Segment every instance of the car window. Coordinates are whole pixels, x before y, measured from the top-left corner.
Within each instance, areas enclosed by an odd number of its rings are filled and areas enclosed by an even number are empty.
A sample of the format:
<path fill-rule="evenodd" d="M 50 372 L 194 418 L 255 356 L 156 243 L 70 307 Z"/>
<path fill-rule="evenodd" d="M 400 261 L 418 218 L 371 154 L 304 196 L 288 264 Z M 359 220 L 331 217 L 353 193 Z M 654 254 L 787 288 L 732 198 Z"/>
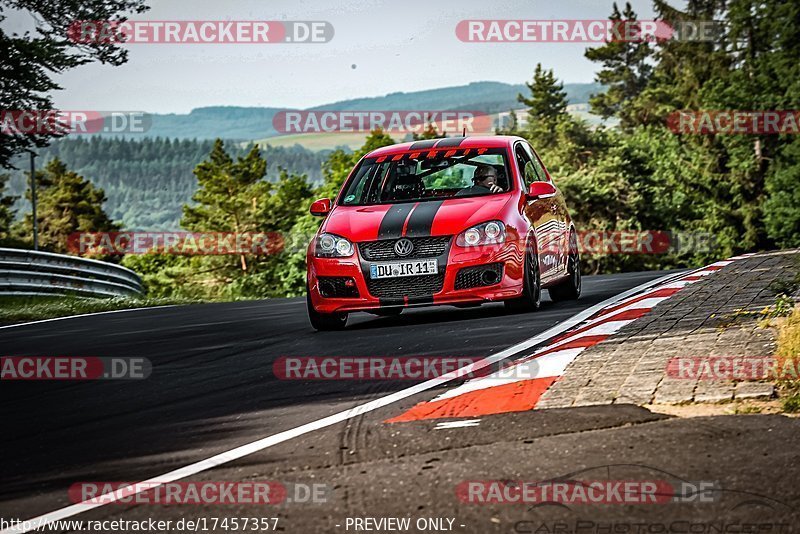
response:
<path fill-rule="evenodd" d="M 548 181 L 548 177 L 546 172 L 538 156 L 527 143 L 521 143 L 524 150 L 529 157 L 532 161 L 535 171 L 539 181 Z"/>
<path fill-rule="evenodd" d="M 506 151 L 502 148 L 472 148 L 467 149 L 411 151 L 388 157 L 365 159 L 345 186 L 340 201 L 340 205 L 369 205 L 399 202 L 440 200 L 457 196 L 480 196 L 497 193 L 481 186 L 473 179 L 477 170 L 482 169 L 483 175 L 494 174 L 496 184 L 502 192 L 512 190 L 507 171 L 509 163 Z"/>
<path fill-rule="evenodd" d="M 526 187 L 530 186 L 530 184 L 536 181 L 542 181 L 537 174 L 532 159 L 523 148 L 521 144 L 517 144 L 515 151 L 515 158 Z"/>

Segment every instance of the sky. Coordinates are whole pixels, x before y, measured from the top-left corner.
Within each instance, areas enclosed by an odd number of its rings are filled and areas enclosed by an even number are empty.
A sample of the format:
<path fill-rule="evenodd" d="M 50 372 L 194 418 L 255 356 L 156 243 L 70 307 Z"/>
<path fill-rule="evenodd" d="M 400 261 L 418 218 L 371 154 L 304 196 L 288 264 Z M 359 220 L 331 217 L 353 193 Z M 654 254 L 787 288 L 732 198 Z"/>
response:
<path fill-rule="evenodd" d="M 455 27 L 462 19 L 606 19 L 611 12 L 612 0 L 439 0 L 362 0 L 147 0 L 152 9 L 136 20 L 209 20 L 328 21 L 336 33 L 328 44 L 126 44 L 130 60 L 119 68 L 92 62 L 55 78 L 64 90 L 53 93 L 56 106 L 62 109 L 134 110 L 158 113 L 186 113 L 194 108 L 217 105 L 304 108 L 346 99 L 453 86 L 486 80 L 519 83 L 530 79 L 537 61 L 554 70 L 557 77 L 566 83 L 593 81 L 598 66 L 584 58 L 585 43 L 465 43 L 456 38 Z M 24 31 L 33 24 L 29 13 L 10 13 L 0 25 L 7 33 Z M 631 0 L 640 19 L 653 19 L 651 0 Z"/>

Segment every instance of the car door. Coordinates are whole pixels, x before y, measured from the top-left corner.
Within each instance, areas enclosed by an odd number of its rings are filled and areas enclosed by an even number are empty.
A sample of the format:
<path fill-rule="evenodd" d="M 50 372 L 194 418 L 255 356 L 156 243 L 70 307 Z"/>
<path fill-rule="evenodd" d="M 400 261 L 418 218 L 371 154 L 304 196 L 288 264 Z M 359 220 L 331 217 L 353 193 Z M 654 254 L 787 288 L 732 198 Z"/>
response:
<path fill-rule="evenodd" d="M 533 200 L 525 200 L 523 213 L 530 223 L 533 229 L 537 245 L 540 272 L 542 283 L 553 277 L 560 275 L 562 266 L 560 265 L 559 252 L 563 235 L 558 217 L 558 204 L 557 195 L 547 198 L 540 198 Z M 514 148 L 514 157 L 523 181 L 523 188 L 526 193 L 532 183 L 538 181 L 548 181 L 544 175 L 539 173 L 531 155 L 523 142 L 517 142 Z"/>
<path fill-rule="evenodd" d="M 536 172 L 542 181 L 547 181 L 553 185 L 556 189 L 556 195 L 553 200 L 554 202 L 555 217 L 558 222 L 560 237 L 557 258 L 555 258 L 560 274 L 566 274 L 568 267 L 570 224 L 570 218 L 568 208 L 564 196 L 552 179 L 538 155 L 528 143 L 522 143 L 523 148 L 531 158 Z"/>

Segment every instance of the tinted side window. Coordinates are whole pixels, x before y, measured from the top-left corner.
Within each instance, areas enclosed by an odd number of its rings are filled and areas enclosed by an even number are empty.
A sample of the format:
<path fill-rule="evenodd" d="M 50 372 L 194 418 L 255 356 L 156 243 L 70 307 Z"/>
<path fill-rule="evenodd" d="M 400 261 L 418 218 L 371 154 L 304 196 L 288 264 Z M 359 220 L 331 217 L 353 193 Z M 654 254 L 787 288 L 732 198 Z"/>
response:
<path fill-rule="evenodd" d="M 535 171 L 538 177 L 538 181 L 547 181 L 547 174 L 544 169 L 538 157 L 532 149 L 527 143 L 522 143 L 522 146 L 529 157 L 532 160 Z"/>
<path fill-rule="evenodd" d="M 533 182 L 542 180 L 537 175 L 532 159 L 523 148 L 521 144 L 518 144 L 515 149 L 515 158 L 524 181 L 526 188 Z"/>

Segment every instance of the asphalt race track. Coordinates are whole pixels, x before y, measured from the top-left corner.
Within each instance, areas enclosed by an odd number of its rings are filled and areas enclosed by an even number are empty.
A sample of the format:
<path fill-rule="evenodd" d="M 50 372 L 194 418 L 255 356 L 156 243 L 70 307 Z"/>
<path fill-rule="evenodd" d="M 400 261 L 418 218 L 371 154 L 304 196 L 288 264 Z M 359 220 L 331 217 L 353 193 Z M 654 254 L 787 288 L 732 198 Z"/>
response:
<path fill-rule="evenodd" d="M 141 481 L 208 458 L 241 445 L 294 428 L 413 385 L 408 381 L 301 381 L 276 379 L 271 366 L 280 356 L 487 356 L 527 339 L 601 301 L 666 273 L 651 272 L 585 277 L 583 295 L 579 302 L 555 304 L 546 300 L 539 312 L 511 315 L 499 303 L 465 310 L 449 307 L 408 310 L 394 319 L 356 313 L 342 332 L 315 333 L 307 322 L 304 298 L 141 310 L 68 319 L 0 330 L 3 356 L 51 356 L 146 357 L 154 364 L 150 378 L 137 381 L 45 382 L 24 381 L 4 382 L 0 388 L 5 430 L 2 440 L 2 483 L 0 487 L 0 517 L 26 519 L 69 506 L 68 487 L 78 481 Z M 507 507 L 492 509 L 458 503 L 454 489 L 464 480 L 513 476 L 543 479 L 612 464 L 655 467 L 688 480 L 721 480 L 728 486 L 742 480 L 753 494 L 773 496 L 774 513 L 785 513 L 783 502 L 797 502 L 798 487 L 782 466 L 796 462 L 796 455 L 780 441 L 798 435 L 795 421 L 777 417 L 676 420 L 631 405 L 495 415 L 477 427 L 435 431 L 436 422 L 385 424 L 384 420 L 439 392 L 432 389 L 365 415 L 304 435 L 193 476 L 191 480 L 262 480 L 326 484 L 332 497 L 326 504 L 285 504 L 278 508 L 109 505 L 78 515 L 74 519 L 220 516 L 281 517 L 278 529 L 285 532 L 347 532 L 343 521 L 350 516 L 455 517 L 453 530 L 464 532 L 525 532 L 530 509 Z M 746 453 L 763 450 L 758 464 L 748 465 Z M 759 427 L 758 432 L 742 432 L 748 423 Z"/>

